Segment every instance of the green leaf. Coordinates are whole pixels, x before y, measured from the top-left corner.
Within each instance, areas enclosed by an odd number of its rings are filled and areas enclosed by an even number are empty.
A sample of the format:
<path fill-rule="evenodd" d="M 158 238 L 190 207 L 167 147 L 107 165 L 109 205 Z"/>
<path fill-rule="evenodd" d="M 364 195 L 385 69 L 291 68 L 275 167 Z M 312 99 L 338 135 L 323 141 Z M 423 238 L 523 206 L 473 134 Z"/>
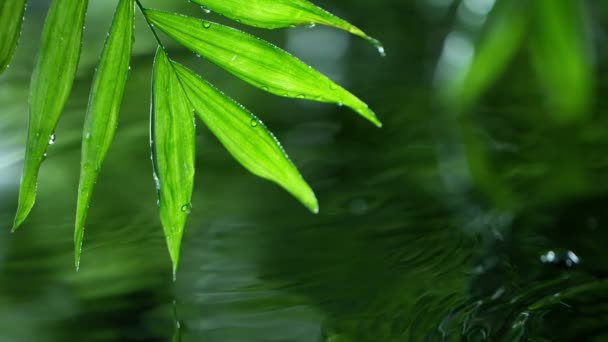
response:
<path fill-rule="evenodd" d="M 238 162 L 255 175 L 276 183 L 282 187 L 303 203 L 308 209 L 314 212 L 318 212 L 318 205 L 315 195 L 286 154 L 277 140 L 261 121 L 243 107 L 225 95 L 194 73 L 177 63 L 173 62 L 176 71 L 187 97 L 201 119 L 206 125 Z"/>
<path fill-rule="evenodd" d="M 0 74 L 6 69 L 12 58 L 18 41 L 21 29 L 26 2 L 26 0 L 5 0 L 0 3 Z"/>
<path fill-rule="evenodd" d="M 145 10 L 145 14 L 149 21 L 185 47 L 202 56 L 247 82 L 266 91 L 282 96 L 342 104 L 346 105 L 376 125 L 380 127 L 381 123 L 365 103 L 324 76 L 288 53 L 267 42 L 235 29 L 218 24 L 180 15 L 154 10 Z"/>
<path fill-rule="evenodd" d="M 531 54 L 534 69 L 548 97 L 549 102 L 553 109 L 552 113 L 557 121 L 566 122 L 580 119 L 588 112 L 591 102 L 594 74 L 590 40 L 587 35 L 588 25 L 584 19 L 590 16 L 585 12 L 585 2 L 571 1 L 536 0 L 531 2 L 534 16 L 534 31 L 530 41 Z"/>
<path fill-rule="evenodd" d="M 45 157 L 47 146 L 70 93 L 79 59 L 84 21 L 88 0 L 54 0 L 51 4 L 43 30 L 41 44 L 32 76 L 30 94 L 29 124 L 23 172 L 21 181 L 19 197 L 19 204 L 12 231 L 18 228 L 28 215 L 35 202 L 37 180 L 40 166 Z"/>
<path fill-rule="evenodd" d="M 84 127 L 82 145 L 82 155 L 74 238 L 75 248 L 75 264 L 78 269 L 87 212 L 94 186 L 104 159 L 113 139 L 129 69 L 129 64 L 132 45 L 134 9 L 134 0 L 120 0 L 117 7 L 107 40 L 103 49 L 94 79 L 88 106 Z"/>
<path fill-rule="evenodd" d="M 529 9 L 526 3 L 519 1 L 508 1 L 506 2 L 498 2 L 492 12 L 475 47 L 475 53 L 472 60 L 460 77 L 449 80 L 447 87 L 446 98 L 449 105 L 458 111 L 464 111 L 470 108 L 505 70 L 516 53 L 520 50 L 524 36 L 528 27 L 528 13 Z"/>
<path fill-rule="evenodd" d="M 153 75 L 153 105 L 151 114 L 152 126 L 151 144 L 154 164 L 154 174 L 159 196 L 160 216 L 173 266 L 174 277 L 177 270 L 180 247 L 186 220 L 191 208 L 191 201 L 193 186 L 195 155 L 195 136 L 194 115 L 178 79 L 174 69 L 163 50 L 159 47 L 155 56 Z"/>
<path fill-rule="evenodd" d="M 370 37 L 361 30 L 353 25 L 306 0 L 249 0 L 245 1 L 239 0 L 193 0 L 191 1 L 198 4 L 209 10 L 216 12 L 234 20 L 252 26 L 270 29 L 290 27 L 301 25 L 312 25 L 319 24 L 338 28 L 360 37 L 370 42 L 378 49 L 381 54 L 384 54 L 384 50 L 379 42 L 375 39 Z"/>

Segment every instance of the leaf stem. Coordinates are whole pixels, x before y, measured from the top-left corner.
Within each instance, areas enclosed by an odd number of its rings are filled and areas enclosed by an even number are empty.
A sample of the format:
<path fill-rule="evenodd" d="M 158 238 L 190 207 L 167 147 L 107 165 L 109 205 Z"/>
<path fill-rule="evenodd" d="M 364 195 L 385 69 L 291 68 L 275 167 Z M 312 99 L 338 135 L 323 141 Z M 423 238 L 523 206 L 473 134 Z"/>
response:
<path fill-rule="evenodd" d="M 141 3 L 140 0 L 135 0 L 136 3 L 145 20 L 147 24 L 151 30 L 157 42 L 164 52 L 166 53 L 166 52 L 165 48 L 160 39 L 153 25 L 148 19 L 145 12 L 145 9 Z"/>

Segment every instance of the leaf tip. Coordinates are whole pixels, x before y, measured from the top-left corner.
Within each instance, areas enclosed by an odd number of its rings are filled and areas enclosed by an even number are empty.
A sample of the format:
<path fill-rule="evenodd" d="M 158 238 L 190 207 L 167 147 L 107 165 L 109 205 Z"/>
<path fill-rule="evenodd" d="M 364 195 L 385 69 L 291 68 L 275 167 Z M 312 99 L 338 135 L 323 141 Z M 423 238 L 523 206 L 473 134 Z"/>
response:
<path fill-rule="evenodd" d="M 380 128 L 383 126 L 382 122 L 378 119 L 374 112 L 369 109 L 369 108 L 365 111 L 367 112 L 365 116 L 372 124 L 378 128 Z"/>
<path fill-rule="evenodd" d="M 78 272 L 80 267 L 80 256 L 79 254 L 75 256 L 75 268 L 76 272 Z"/>
<path fill-rule="evenodd" d="M 170 251 L 170 255 L 172 264 L 172 278 L 173 282 L 176 282 L 176 277 L 178 269 L 179 259 L 179 251 L 178 249 L 175 256 L 174 253 Z"/>
<path fill-rule="evenodd" d="M 378 40 L 369 36 L 365 36 L 365 39 L 374 46 L 380 55 L 382 57 L 386 57 L 386 52 L 382 43 Z"/>
<path fill-rule="evenodd" d="M 357 27 L 352 25 L 351 25 L 349 29 L 348 30 L 350 33 L 362 38 L 374 46 L 382 57 L 385 57 L 386 55 L 385 49 L 380 41 L 368 35 L 363 31 Z"/>
<path fill-rule="evenodd" d="M 311 190 L 311 199 L 308 200 L 306 204 L 306 207 L 314 214 L 318 214 L 319 212 L 319 206 L 318 201 L 314 193 Z"/>
<path fill-rule="evenodd" d="M 11 233 L 13 233 L 19 228 L 20 228 L 22 224 L 26 218 L 29 212 L 29 210 L 26 212 L 19 207 L 11 229 Z"/>
<path fill-rule="evenodd" d="M 167 243 L 169 251 L 169 253 L 172 265 L 172 273 L 173 281 L 176 281 L 176 276 L 179 264 L 180 251 L 181 243 L 180 239 L 168 238 L 167 236 Z"/>
<path fill-rule="evenodd" d="M 26 151 L 26 158 L 19 191 L 18 200 L 18 206 L 13 225 L 11 231 L 13 232 L 17 230 L 27 218 L 35 204 L 38 172 L 39 164 L 34 168 L 28 166 L 28 157 Z"/>
<path fill-rule="evenodd" d="M 74 263 L 76 271 L 79 271 L 80 265 L 81 256 L 82 248 L 82 234 L 78 234 L 78 228 L 75 236 L 74 247 Z"/>

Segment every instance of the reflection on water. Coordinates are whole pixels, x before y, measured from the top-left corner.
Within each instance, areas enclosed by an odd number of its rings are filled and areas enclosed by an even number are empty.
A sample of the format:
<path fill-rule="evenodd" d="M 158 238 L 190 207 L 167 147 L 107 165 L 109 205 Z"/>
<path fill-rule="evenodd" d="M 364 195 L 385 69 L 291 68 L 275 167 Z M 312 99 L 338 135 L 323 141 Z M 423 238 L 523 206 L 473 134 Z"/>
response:
<path fill-rule="evenodd" d="M 320 27 L 262 33 L 331 75 L 371 105 L 385 124 L 383 129 L 375 129 L 344 107 L 271 97 L 240 82 L 183 51 L 173 48 L 172 56 L 203 72 L 211 81 L 254 111 L 276 134 L 319 198 L 321 212 L 314 216 L 276 186 L 247 174 L 206 130 L 199 124 L 196 186 L 177 281 L 172 283 L 170 264 L 158 218 L 155 193 L 149 159 L 147 129 L 151 52 L 148 38 L 138 38 L 119 129 L 97 185 L 87 225 L 81 270 L 72 269 L 72 240 L 82 121 L 95 58 L 87 57 L 41 172 L 38 201 L 31 217 L 17 234 L 8 233 L 14 211 L 26 129 L 28 74 L 35 45 L 26 39 L 8 73 L 0 78 L 0 226 L 0 341 L 121 341 L 125 340 L 242 341 L 457 341 L 576 340 L 584 336 L 597 342 L 608 338 L 608 266 L 606 250 L 608 139 L 603 97 L 598 96 L 597 112 L 586 121 L 568 126 L 552 122 L 536 88 L 527 86 L 530 78 L 523 55 L 469 115 L 456 115 L 434 102 L 438 63 L 448 44 L 464 44 L 446 30 L 464 5 L 473 14 L 486 14 L 490 6 L 479 1 L 435 1 L 402 1 L 334 3 L 348 18 L 384 41 L 388 57 L 380 58 L 366 43 Z M 23 36 L 38 36 L 33 18 Z"/>

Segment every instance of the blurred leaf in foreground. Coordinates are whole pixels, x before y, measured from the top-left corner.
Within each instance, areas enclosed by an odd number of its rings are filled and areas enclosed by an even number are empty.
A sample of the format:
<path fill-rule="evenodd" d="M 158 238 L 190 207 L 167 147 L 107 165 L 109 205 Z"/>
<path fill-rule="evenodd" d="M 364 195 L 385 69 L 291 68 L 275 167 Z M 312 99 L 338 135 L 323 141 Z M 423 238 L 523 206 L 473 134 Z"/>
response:
<path fill-rule="evenodd" d="M 26 218 L 34 205 L 36 194 L 37 180 L 40 166 L 46 155 L 46 150 L 52 138 L 55 127 L 62 112 L 71 90 L 80 55 L 83 27 L 88 0 L 53 0 L 47 15 L 42 35 L 41 45 L 32 75 L 30 95 L 29 123 L 24 165 L 19 194 L 19 204 L 12 231 L 16 230 Z"/>
<path fill-rule="evenodd" d="M 128 74 L 133 34 L 134 0 L 120 0 L 117 7 L 109 34 L 102 52 L 94 79 L 85 120 L 82 144 L 82 155 L 74 238 L 75 248 L 75 264 L 78 269 L 85 222 L 92 192 L 102 164 L 113 139 Z"/>

